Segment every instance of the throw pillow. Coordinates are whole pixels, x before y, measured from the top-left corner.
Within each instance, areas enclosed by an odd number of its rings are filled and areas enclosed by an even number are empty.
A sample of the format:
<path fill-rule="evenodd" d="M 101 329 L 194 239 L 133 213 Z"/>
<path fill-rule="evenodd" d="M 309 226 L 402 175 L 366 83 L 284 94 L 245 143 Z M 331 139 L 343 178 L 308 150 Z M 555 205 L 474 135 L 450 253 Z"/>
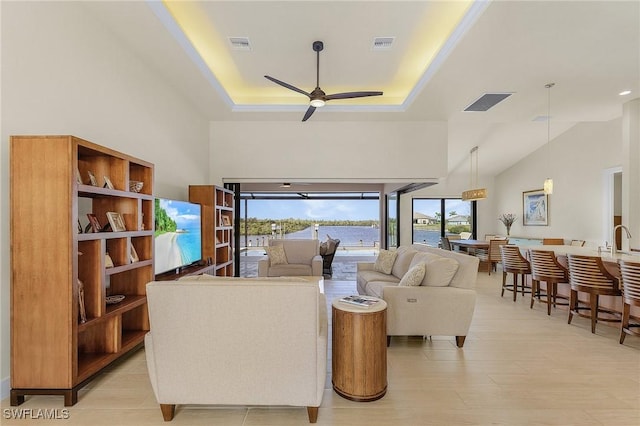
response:
<path fill-rule="evenodd" d="M 421 262 L 416 265 L 410 268 L 400 281 L 398 285 L 401 286 L 420 286 L 425 275 L 426 269 L 425 263 Z"/>
<path fill-rule="evenodd" d="M 380 272 L 387 274 L 391 274 L 394 262 L 396 258 L 397 253 L 395 251 L 391 251 L 383 249 L 380 249 L 378 257 L 376 259 L 374 266 L 374 270 Z"/>
<path fill-rule="evenodd" d="M 453 259 L 444 257 L 440 257 L 440 259 L 433 260 L 427 263 L 424 281 L 422 285 L 440 287 L 444 287 L 449 285 L 456 273 L 459 267 L 459 263 Z"/>
<path fill-rule="evenodd" d="M 284 248 L 282 245 L 276 245 L 265 248 L 270 261 L 270 265 L 273 266 L 283 264 L 288 264 L 288 262 Z"/>

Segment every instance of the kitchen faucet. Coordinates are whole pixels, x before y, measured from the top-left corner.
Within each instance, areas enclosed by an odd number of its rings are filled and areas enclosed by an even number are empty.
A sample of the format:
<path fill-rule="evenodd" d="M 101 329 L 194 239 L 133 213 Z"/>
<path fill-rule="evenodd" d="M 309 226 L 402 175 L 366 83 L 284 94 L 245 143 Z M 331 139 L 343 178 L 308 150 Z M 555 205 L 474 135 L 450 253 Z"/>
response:
<path fill-rule="evenodd" d="M 615 234 L 617 229 L 620 228 L 624 229 L 626 233 L 627 238 L 629 241 L 632 237 L 627 227 L 621 224 L 617 225 L 613 228 L 612 237 L 611 255 L 614 256 L 617 254 L 617 247 L 615 239 Z"/>

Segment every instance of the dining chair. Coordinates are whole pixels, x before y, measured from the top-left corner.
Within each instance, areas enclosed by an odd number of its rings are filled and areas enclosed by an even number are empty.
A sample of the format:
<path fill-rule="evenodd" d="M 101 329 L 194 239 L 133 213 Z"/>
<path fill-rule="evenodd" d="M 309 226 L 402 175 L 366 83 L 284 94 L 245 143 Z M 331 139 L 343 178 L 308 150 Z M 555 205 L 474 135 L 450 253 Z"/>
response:
<path fill-rule="evenodd" d="M 499 245 L 503 270 L 503 277 L 502 282 L 501 297 L 503 297 L 505 290 L 512 291 L 513 293 L 513 301 L 515 302 L 517 298 L 518 288 L 518 277 L 521 277 L 521 290 L 523 297 L 528 291 L 526 289 L 526 275 L 531 275 L 531 266 L 529 261 L 522 256 L 522 255 L 518 246 L 506 244 L 508 245 Z M 513 274 L 513 284 L 506 284 L 508 272 Z"/>
<path fill-rule="evenodd" d="M 556 307 L 558 298 L 566 299 L 566 296 L 558 296 L 557 291 L 558 284 L 563 283 L 569 284 L 568 271 L 563 265 L 559 263 L 553 251 L 545 250 L 539 250 L 529 249 L 529 258 L 531 263 L 532 277 L 531 300 L 530 308 L 533 308 L 536 297 L 539 302 L 543 302 L 542 297 L 547 304 L 547 314 L 551 315 L 551 306 Z M 541 294 L 540 282 L 545 282 L 546 286 L 545 294 Z M 564 305 L 568 304 L 565 301 Z"/>
<path fill-rule="evenodd" d="M 449 238 L 447 237 L 442 237 L 441 240 L 441 248 L 448 251 L 451 251 L 452 249 Z"/>
<path fill-rule="evenodd" d="M 572 246 L 581 247 L 585 245 L 585 240 L 571 240 L 571 241 L 570 245 Z"/>
<path fill-rule="evenodd" d="M 599 307 L 599 295 L 616 296 L 621 296 L 621 292 L 618 278 L 611 274 L 605 267 L 600 256 L 588 256 L 568 254 L 569 278 L 571 289 L 569 307 L 568 323 L 570 324 L 574 314 L 591 319 L 591 331 L 595 334 L 596 324 L 598 320 L 608 322 L 617 322 L 621 321 L 621 313 L 612 310 Z M 583 292 L 589 294 L 589 306 L 580 306 L 581 303 L 578 298 L 578 292 Z M 589 310 L 589 316 L 580 312 L 585 310 Z M 608 316 L 600 316 L 599 313 L 601 313 Z"/>
<path fill-rule="evenodd" d="M 543 245 L 563 245 L 565 244 L 564 239 L 560 238 L 543 238 Z"/>
<path fill-rule="evenodd" d="M 500 263 L 502 259 L 501 258 L 500 246 L 508 244 L 508 239 L 491 239 L 489 242 L 489 249 L 481 251 L 479 249 L 476 253 L 476 255 L 480 260 L 480 261 L 488 264 L 488 272 L 490 276 L 491 270 L 497 270 L 497 263 Z"/>
<path fill-rule="evenodd" d="M 640 263 L 622 260 L 619 262 L 621 274 L 623 305 L 620 338 L 619 343 L 622 345 L 627 334 L 634 334 L 640 336 L 640 330 L 633 331 L 632 328 L 640 328 L 640 322 L 630 323 L 630 310 L 631 306 L 635 306 L 640 307 Z"/>

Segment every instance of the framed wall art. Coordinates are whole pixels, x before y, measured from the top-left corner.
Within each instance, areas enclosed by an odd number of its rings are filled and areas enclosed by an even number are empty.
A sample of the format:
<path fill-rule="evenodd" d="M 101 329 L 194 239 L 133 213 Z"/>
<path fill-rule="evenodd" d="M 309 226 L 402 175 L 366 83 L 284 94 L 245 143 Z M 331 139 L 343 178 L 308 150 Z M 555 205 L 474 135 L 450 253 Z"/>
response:
<path fill-rule="evenodd" d="M 533 190 L 523 192 L 523 225 L 528 226 L 548 226 L 548 195 L 544 193 L 543 189 Z"/>

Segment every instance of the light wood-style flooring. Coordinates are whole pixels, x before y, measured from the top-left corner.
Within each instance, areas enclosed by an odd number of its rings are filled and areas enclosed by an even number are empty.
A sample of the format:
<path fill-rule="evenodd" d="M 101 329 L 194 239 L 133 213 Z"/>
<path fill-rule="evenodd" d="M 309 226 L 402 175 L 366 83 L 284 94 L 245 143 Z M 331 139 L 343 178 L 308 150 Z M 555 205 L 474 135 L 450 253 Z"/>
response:
<path fill-rule="evenodd" d="M 489 275 L 481 272 L 477 283 L 478 299 L 472 327 L 463 349 L 456 348 L 454 338 L 437 336 L 427 341 L 419 337 L 393 338 L 388 353 L 388 390 L 386 396 L 375 402 L 359 403 L 343 399 L 332 391 L 329 373 L 322 405 L 319 411 L 318 425 L 603 425 L 640 425 L 640 337 L 628 336 L 624 345 L 618 345 L 618 328 L 599 323 L 596 335 L 591 334 L 588 319 L 576 318 L 568 326 L 566 308 L 554 309 L 550 318 L 543 303 L 529 309 L 529 296 L 514 303 L 510 293 L 500 298 L 501 273 Z M 144 352 L 140 351 L 111 367 L 79 393 L 79 402 L 69 409 L 69 420 L 15 420 L 7 418 L 8 398 L 2 401 L 1 425 L 165 425 L 148 380 Z M 262 407 L 178 406 L 172 425 L 308 425 L 306 408 Z M 62 396 L 31 396 L 19 409 L 63 408 Z M 329 301 L 336 297 L 355 293 L 355 282 L 326 280 L 324 289 Z"/>

